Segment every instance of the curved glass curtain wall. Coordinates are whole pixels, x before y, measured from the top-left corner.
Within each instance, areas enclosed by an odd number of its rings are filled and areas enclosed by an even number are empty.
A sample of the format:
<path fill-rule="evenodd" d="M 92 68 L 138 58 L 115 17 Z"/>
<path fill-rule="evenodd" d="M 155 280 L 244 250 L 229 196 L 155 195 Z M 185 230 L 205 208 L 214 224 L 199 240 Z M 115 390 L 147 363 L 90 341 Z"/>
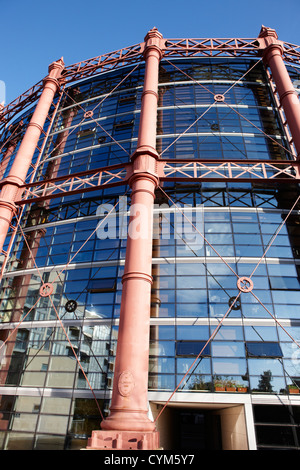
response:
<path fill-rule="evenodd" d="M 129 206 L 129 192 L 116 208 L 116 237 L 104 239 L 92 234 L 98 223 L 97 209 L 103 202 L 113 207 L 128 188 L 122 186 L 79 195 L 64 197 L 26 208 L 21 222 L 28 243 L 18 231 L 3 281 L 0 316 L 3 323 L 16 322 L 30 312 L 16 334 L 7 344 L 5 365 L 0 372 L 0 386 L 41 387 L 46 391 L 43 398 L 5 396 L 2 402 L 2 438 L 8 448 L 17 436 L 30 447 L 46 448 L 53 421 L 60 420 L 54 431 L 59 449 L 67 433 L 84 439 L 92 428 L 98 428 L 97 411 L 85 397 L 89 388 L 62 330 L 56 321 L 56 313 L 48 298 L 41 299 L 34 308 L 42 282 L 54 282 L 53 302 L 66 326 L 70 340 L 93 388 L 103 400 L 109 399 L 105 391 L 111 388 L 121 294 L 121 280 L 127 239 L 118 237 L 120 230 L 119 206 L 123 210 Z M 237 295 L 236 277 L 206 242 L 191 243 L 191 234 L 179 229 L 183 221 L 172 205 L 172 200 L 182 207 L 191 206 L 200 217 L 205 237 L 238 275 L 249 276 L 298 195 L 297 187 L 268 187 L 250 183 L 205 182 L 180 184 L 169 182 L 163 186 L 170 200 L 157 190 L 158 217 L 167 222 L 169 234 L 165 235 L 157 226 L 153 249 L 153 283 L 149 389 L 173 391 L 228 308 L 232 298 Z M 260 61 L 254 68 L 254 61 L 237 59 L 190 59 L 162 61 L 160 72 L 157 149 L 163 158 L 242 159 L 291 159 L 287 143 Z M 127 161 L 136 147 L 144 69 L 141 64 L 111 95 L 101 102 L 132 68 L 128 67 L 83 81 L 69 88 L 56 117 L 36 178 L 41 180 Z M 242 294 L 240 303 L 230 313 L 230 322 L 224 325 L 204 353 L 181 388 L 185 391 L 214 391 L 215 381 L 230 381 L 244 386 L 253 393 L 288 393 L 288 385 L 299 381 L 299 365 L 295 359 L 297 352 L 292 341 L 274 322 L 267 311 L 249 294 Z M 295 209 L 268 251 L 267 258 L 258 267 L 253 278 L 256 295 L 271 313 L 280 319 L 293 337 L 299 340 L 299 254 L 298 213 Z M 224 94 L 232 109 L 221 102 L 209 109 L 215 94 Z M 75 300 L 78 306 L 74 312 L 68 312 L 65 307 L 68 300 Z M 66 399 L 50 397 L 46 393 L 59 389 Z M 86 111 L 93 111 L 92 119 L 82 120 Z M 8 429 L 11 437 L 6 442 Z M 190 126 L 189 130 L 172 144 Z M 259 129 L 273 137 L 268 138 Z"/>

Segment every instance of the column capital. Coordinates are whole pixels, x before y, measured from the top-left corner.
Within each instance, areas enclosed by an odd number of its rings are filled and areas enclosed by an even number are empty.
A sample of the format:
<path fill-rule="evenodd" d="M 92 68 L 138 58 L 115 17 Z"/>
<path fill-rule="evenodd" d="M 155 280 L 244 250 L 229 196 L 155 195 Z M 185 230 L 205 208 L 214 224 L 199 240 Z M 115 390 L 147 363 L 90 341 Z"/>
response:
<path fill-rule="evenodd" d="M 265 56 L 267 52 L 271 51 L 270 50 L 275 48 L 280 51 L 281 54 L 283 54 L 283 41 L 278 40 L 278 36 L 275 30 L 275 29 L 270 28 L 262 25 L 261 30 L 258 36 L 257 41 L 259 46 L 259 50 L 261 51 L 263 56 Z"/>
<path fill-rule="evenodd" d="M 46 76 L 43 82 L 44 82 L 44 86 L 45 86 L 47 82 L 52 82 L 59 88 L 61 83 L 62 77 L 62 71 L 64 70 L 65 64 L 62 56 L 60 59 L 51 63 L 48 68 L 48 76 Z"/>
<path fill-rule="evenodd" d="M 158 51 L 160 55 L 160 59 L 162 58 L 164 49 L 165 49 L 165 40 L 163 39 L 163 35 L 158 31 L 156 27 L 153 27 L 146 35 L 144 39 L 145 42 L 141 45 L 142 51 L 145 59 L 148 52 L 154 49 Z"/>
<path fill-rule="evenodd" d="M 260 38 L 271 37 L 275 37 L 273 38 L 278 39 L 278 34 L 277 36 L 276 30 L 266 26 L 262 25 L 260 32 L 258 37 Z"/>
<path fill-rule="evenodd" d="M 65 65 L 63 58 L 62 56 L 60 59 L 51 63 L 48 68 L 49 74 L 53 76 L 57 74 L 58 75 L 60 75 Z"/>

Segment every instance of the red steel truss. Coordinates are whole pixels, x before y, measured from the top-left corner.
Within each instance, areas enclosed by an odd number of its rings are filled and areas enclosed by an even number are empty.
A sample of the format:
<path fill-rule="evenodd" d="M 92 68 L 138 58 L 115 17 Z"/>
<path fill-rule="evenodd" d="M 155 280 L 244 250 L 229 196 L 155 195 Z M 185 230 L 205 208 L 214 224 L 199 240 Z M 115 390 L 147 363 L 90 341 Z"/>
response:
<path fill-rule="evenodd" d="M 215 38 L 195 39 L 188 38 L 184 39 L 164 39 L 164 57 L 170 58 L 179 57 L 217 57 L 221 56 L 236 57 L 256 57 L 260 55 L 261 51 L 258 38 Z M 138 44 L 105 54 L 67 66 L 64 69 L 62 80 L 67 84 L 92 76 L 103 71 L 117 68 L 123 66 L 137 63 L 143 60 L 143 53 L 145 46 L 145 42 Z M 34 103 L 39 97 L 43 88 L 43 79 L 3 108 L 0 114 L 0 121 L 2 121 L 2 127 L 0 124 L 0 132 L 3 131 L 3 127 L 19 113 L 28 106 Z M 285 42 L 281 42 L 283 49 L 283 59 L 290 64 L 300 65 L 300 46 Z"/>
<path fill-rule="evenodd" d="M 277 85 L 273 80 L 272 73 L 268 71 L 270 84 L 283 120 L 289 144 L 292 161 L 263 161 L 237 160 L 231 161 L 209 160 L 191 160 L 187 159 L 173 161 L 160 158 L 158 164 L 160 181 L 170 180 L 177 181 L 233 181 L 277 184 L 299 179 L 299 165 L 294 147 L 294 142 L 282 108 L 281 101 L 289 95 L 292 91 L 285 91 L 282 97 L 278 95 Z M 225 56 L 234 57 L 261 57 L 265 51 L 277 48 L 281 49 L 282 59 L 288 63 L 300 65 L 300 46 L 289 43 L 278 41 L 275 31 L 263 26 L 259 38 L 249 39 L 234 38 L 178 39 L 161 39 L 160 44 L 165 58 L 202 56 L 207 57 Z M 106 187 L 127 184 L 132 171 L 132 162 L 121 164 L 61 177 L 48 179 L 38 183 L 22 184 L 19 189 L 24 190 L 23 196 L 14 201 L 19 205 L 39 200 L 44 200 Z M 65 93 L 68 84 L 91 76 L 105 70 L 114 69 L 125 65 L 139 63 L 143 58 L 146 42 L 141 43 L 74 64 L 63 68 L 59 82 L 64 85 Z M 2 110 L 2 127 L 7 125 L 14 116 L 28 106 L 34 103 L 41 96 L 46 78 L 32 87 Z M 219 97 L 214 97 L 217 102 Z"/>
<path fill-rule="evenodd" d="M 286 160 L 282 161 L 233 160 L 194 160 L 165 160 L 157 163 L 159 178 L 162 183 L 170 181 L 180 182 L 229 181 L 250 182 L 256 184 L 273 184 L 277 185 L 299 180 L 299 168 L 300 162 Z M 19 188 L 24 190 L 24 196 L 15 202 L 19 206 L 30 203 L 72 195 L 84 192 L 89 192 L 105 188 L 124 185 L 128 183 L 132 172 L 131 162 L 100 168 L 42 181 L 25 184 Z"/>
<path fill-rule="evenodd" d="M 145 346 L 149 343 L 150 294 L 152 281 L 151 270 L 152 248 L 151 218 L 156 188 L 162 190 L 163 182 L 210 181 L 231 181 L 250 182 L 257 186 L 299 181 L 300 147 L 300 105 L 283 62 L 300 65 L 300 55 L 299 46 L 279 41 L 275 31 L 268 28 L 263 27 L 257 39 L 164 39 L 155 28 L 146 35 L 145 42 L 65 67 L 62 59 L 50 65 L 48 76 L 3 109 L 1 114 L 3 131 L 15 116 L 37 100 L 38 104 L 28 126 L 8 177 L 0 182 L 0 246 L 1 250 L 13 217 L 21 217 L 18 207 L 28 203 L 97 190 L 101 188 L 128 184 L 131 188 L 132 204 L 140 204 L 148 209 L 147 237 L 138 240 L 128 236 L 125 262 L 118 343 L 110 416 L 101 423 L 101 431 L 94 431 L 88 447 L 96 449 L 111 448 L 129 449 L 132 441 L 136 441 L 136 448 L 154 449 L 159 447 L 159 436 L 154 423 L 148 419 L 147 384 L 148 371 L 147 367 L 149 351 Z M 295 148 L 285 152 L 291 154 L 291 160 L 209 160 L 191 159 L 175 160 L 163 159 L 156 149 L 156 128 L 158 97 L 158 71 L 161 58 L 196 57 L 262 57 L 269 68 L 279 106 L 284 114 L 290 134 L 287 139 Z M 103 71 L 138 63 L 145 59 L 145 75 L 137 149 L 128 162 L 56 178 L 56 160 L 63 154 L 63 140 L 59 141 L 50 174 L 43 181 L 33 182 L 36 166 L 33 170 L 30 183 L 25 184 L 25 178 L 32 165 L 32 158 L 50 111 L 54 104 L 54 97 L 61 87 Z M 240 291 L 249 292 L 247 285 L 251 286 L 250 277 L 238 279 Z M 52 296 L 52 284 L 43 284 L 40 291 L 41 296 Z M 214 96 L 214 102 L 226 102 L 225 94 Z M 89 111 L 84 118 L 92 118 L 93 113 Z M 49 126 L 42 148 L 50 130 Z M 249 282 L 242 285 L 241 280 Z M 229 314 L 231 306 L 225 316 Z"/>

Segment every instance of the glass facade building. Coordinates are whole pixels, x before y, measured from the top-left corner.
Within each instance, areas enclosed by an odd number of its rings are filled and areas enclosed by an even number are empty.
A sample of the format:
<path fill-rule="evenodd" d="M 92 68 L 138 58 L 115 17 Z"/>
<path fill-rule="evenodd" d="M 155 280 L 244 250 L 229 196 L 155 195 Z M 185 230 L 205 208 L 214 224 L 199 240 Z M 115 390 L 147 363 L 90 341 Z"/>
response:
<path fill-rule="evenodd" d="M 157 152 L 171 165 L 186 159 L 204 162 L 215 162 L 219 178 L 203 167 L 202 178 L 176 180 L 166 177 L 155 193 L 149 369 L 149 412 L 154 418 L 178 385 L 175 397 L 159 418 L 168 435 L 162 437 L 165 448 L 187 448 L 186 440 L 197 424 L 207 432 L 209 442 L 194 432 L 194 449 L 226 448 L 229 428 L 242 449 L 299 449 L 300 383 L 299 341 L 300 337 L 300 277 L 299 186 L 297 181 L 269 183 L 256 178 L 262 161 L 273 162 L 269 172 L 279 171 L 276 162 L 294 160 L 294 153 L 263 61 L 256 57 L 187 57 L 160 61 L 157 125 Z M 34 183 L 86 172 L 85 186 L 73 194 L 60 193 L 55 197 L 21 205 L 19 223 L 11 226 L 4 249 L 10 254 L 3 260 L 0 306 L 0 346 L 0 446 L 6 450 L 41 449 L 82 449 L 91 433 L 100 426 L 99 405 L 104 416 L 109 409 L 117 341 L 131 189 L 125 183 L 88 191 L 89 179 L 98 168 L 127 165 L 137 145 L 145 67 L 142 60 L 137 66 L 128 65 L 83 79 L 65 88 L 63 94 L 55 98 L 51 111 L 53 119 L 46 139 L 42 134 L 28 176 Z M 16 118 L 3 137 L 3 143 L 14 135 L 15 145 L 7 164 L 3 163 L 8 144 L 3 148 L 2 177 L 7 176 L 32 112 L 31 108 Z M 255 159 L 260 163 L 249 178 L 228 178 L 227 162 L 249 161 L 252 166 Z M 253 280 L 253 291 L 238 291 L 237 280 L 244 276 Z M 52 283 L 52 296 L 39 297 L 42 283 Z M 300 69 L 295 66 L 287 68 L 293 81 L 300 79 Z M 234 431 L 233 417 L 240 427 Z"/>

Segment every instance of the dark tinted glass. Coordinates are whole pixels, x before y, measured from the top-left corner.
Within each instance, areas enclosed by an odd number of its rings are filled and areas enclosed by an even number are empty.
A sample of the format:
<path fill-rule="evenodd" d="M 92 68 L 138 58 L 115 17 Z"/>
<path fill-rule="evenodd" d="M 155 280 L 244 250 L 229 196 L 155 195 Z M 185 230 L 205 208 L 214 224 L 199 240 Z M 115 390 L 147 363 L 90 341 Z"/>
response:
<path fill-rule="evenodd" d="M 281 357 L 283 356 L 282 351 L 279 345 L 279 343 L 271 342 L 247 342 L 246 344 L 246 348 L 248 356 L 255 357 Z"/>
<path fill-rule="evenodd" d="M 205 344 L 205 342 L 203 341 L 181 341 L 176 343 L 176 352 L 177 356 L 198 356 L 198 354 L 202 351 L 202 355 L 210 355 L 210 346 L 209 344 L 204 348 Z M 203 352 L 202 350 L 204 347 Z"/>

